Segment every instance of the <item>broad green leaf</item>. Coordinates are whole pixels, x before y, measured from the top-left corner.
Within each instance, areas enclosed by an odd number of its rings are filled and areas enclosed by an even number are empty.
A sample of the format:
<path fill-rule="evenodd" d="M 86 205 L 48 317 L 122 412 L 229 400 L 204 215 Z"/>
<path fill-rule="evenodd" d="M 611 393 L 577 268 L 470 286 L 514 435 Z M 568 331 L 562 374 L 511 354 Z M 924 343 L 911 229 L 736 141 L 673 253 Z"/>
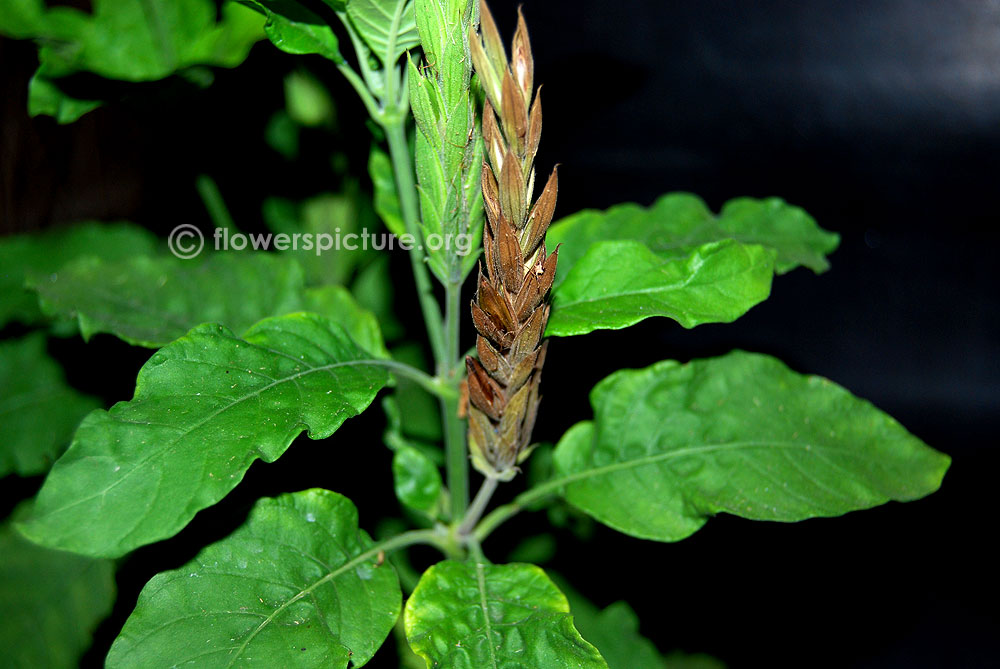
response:
<path fill-rule="evenodd" d="M 88 222 L 54 229 L 38 234 L 26 234 L 0 238 L 0 327 L 11 321 L 35 323 L 43 319 L 38 307 L 37 296 L 24 287 L 28 271 L 40 274 L 54 272 L 72 259 L 82 256 L 93 256 L 112 261 L 138 256 L 156 254 L 159 245 L 154 235 L 141 227 L 126 223 L 104 223 Z"/>
<path fill-rule="evenodd" d="M 401 338 L 406 332 L 398 318 L 394 305 L 394 285 L 390 271 L 389 254 L 380 254 L 359 269 L 351 285 L 351 292 L 360 306 L 374 313 L 378 321 L 386 341 L 391 341 Z"/>
<path fill-rule="evenodd" d="M 662 541 L 678 541 L 697 531 L 713 513 L 725 512 L 754 520 L 797 521 L 813 517 L 834 516 L 892 501 L 911 501 L 937 490 L 951 459 L 925 445 L 886 414 L 824 378 L 795 374 L 778 360 L 759 354 L 734 352 L 722 357 L 682 364 L 667 360 L 641 370 L 622 370 L 601 381 L 590 395 L 596 418 L 573 426 L 556 446 L 556 476 L 545 486 L 562 489 L 567 500 L 603 523 L 630 535 Z"/>
<path fill-rule="evenodd" d="M 29 538 L 41 544 L 96 556 L 120 556 L 139 546 L 172 536 L 186 525 L 197 512 L 219 501 L 238 484 L 255 459 L 274 462 L 304 429 L 313 440 L 329 437 L 346 419 L 365 410 L 389 376 L 368 354 L 357 347 L 342 328 L 315 314 L 294 314 L 265 320 L 251 327 L 240 339 L 224 326 L 205 323 L 154 354 L 139 372 L 134 399 L 90 414 L 83 422 L 67 452 L 56 463 L 41 490 L 32 516 L 20 528 Z"/>
<path fill-rule="evenodd" d="M 433 516 L 437 515 L 442 497 L 441 493 L 443 485 L 440 473 L 434 462 L 420 451 L 412 447 L 403 447 L 395 452 L 392 465 L 395 492 L 401 503 L 414 510 Z"/>
<path fill-rule="evenodd" d="M 45 473 L 70 441 L 76 427 L 88 412 L 100 406 L 97 400 L 76 391 L 66 384 L 61 367 L 46 354 L 44 335 L 37 333 L 21 339 L 0 342 L 0 424 L 3 428 L 0 438 L 0 478 L 14 472 L 23 477 Z"/>
<path fill-rule="evenodd" d="M 413 0 L 347 0 L 346 13 L 355 29 L 375 55 L 387 66 L 393 65 L 401 54 L 409 49 L 421 45 L 414 17 Z"/>
<path fill-rule="evenodd" d="M 253 8 L 264 14 L 265 18 L 264 31 L 270 41 L 278 48 L 287 53 L 299 55 L 306 54 L 318 54 L 338 64 L 345 62 L 340 52 L 338 39 L 328 24 L 318 15 L 295 0 L 238 0 L 243 4 Z"/>
<path fill-rule="evenodd" d="M 388 155 L 378 147 L 373 145 L 370 155 L 368 168 L 374 191 L 374 208 L 390 232 L 399 237 L 407 232 L 402 215 L 391 161 Z"/>
<path fill-rule="evenodd" d="M 775 268 L 778 273 L 784 273 L 800 265 L 808 267 L 818 273 L 829 268 L 825 256 L 833 252 L 839 244 L 839 235 L 822 230 L 802 208 L 789 205 L 779 198 L 756 199 L 740 198 L 727 202 L 718 216 L 714 215 L 699 197 L 686 193 L 672 193 L 663 196 L 647 209 L 632 203 L 621 204 L 604 211 L 584 210 L 553 223 L 547 234 L 547 244 L 551 247 L 561 244 L 556 286 L 567 278 L 576 264 L 588 251 L 590 245 L 600 241 L 629 240 L 641 242 L 658 255 L 674 259 L 686 257 L 697 247 L 707 243 L 727 239 L 774 248 L 777 253 Z"/>
<path fill-rule="evenodd" d="M 332 492 L 315 489 L 258 501 L 243 526 L 228 537 L 203 549 L 194 559 L 178 569 L 157 575 L 141 591 L 137 605 L 107 657 L 108 668 L 194 665 L 204 667 L 264 666 L 271 667 L 359 667 L 369 661 L 391 630 L 401 611 L 401 592 L 392 566 L 376 562 L 378 551 L 367 534 L 358 527 L 358 511 L 347 498 Z"/>
<path fill-rule="evenodd" d="M 171 256 L 152 258 L 142 256 L 110 263 L 91 257 L 71 262 L 55 273 L 29 275 L 28 285 L 38 292 L 43 311 L 48 315 L 77 319 L 84 339 L 101 332 L 113 334 L 135 346 L 160 347 L 182 336 L 195 325 L 208 322 L 219 323 L 240 332 L 262 318 L 302 310 L 303 275 L 298 265 L 276 255 L 261 253 L 213 253 L 200 260 L 184 260 Z"/>
<path fill-rule="evenodd" d="M 360 307 L 349 291 L 342 286 L 331 285 L 307 289 L 305 293 L 305 306 L 306 310 L 318 313 L 343 327 L 359 347 L 378 358 L 391 358 L 390 354 L 386 346 L 377 320 L 373 313 Z"/>
<path fill-rule="evenodd" d="M 597 650 L 582 638 L 574 626 L 566 598 L 539 567 L 526 564 L 492 565 L 471 561 L 459 562 L 449 560 L 438 563 L 425 572 L 405 607 L 405 622 L 407 638 L 412 649 L 427 661 L 427 666 L 467 669 L 530 667 L 586 669 L 608 667 Z"/>
<path fill-rule="evenodd" d="M 559 579 L 555 579 L 569 602 L 575 625 L 585 639 L 596 647 L 612 669 L 724 669 L 724 664 L 712 657 L 702 654 L 687 654 L 676 652 L 663 656 L 652 642 L 640 634 L 638 617 L 632 608 L 624 601 L 616 602 L 601 610 Z"/>
<path fill-rule="evenodd" d="M 211 0 L 95 0 L 92 13 L 66 7 L 48 7 L 44 0 L 19 0 L 6 3 L 0 22 L 0 32 L 19 38 L 37 38 L 40 42 L 39 69 L 31 84 L 29 106 L 32 114 L 52 114 L 61 123 L 68 123 L 99 105 L 101 101 L 76 99 L 61 91 L 59 78 L 83 72 L 126 81 L 147 81 L 158 80 L 196 66 L 236 67 L 245 59 L 251 46 L 262 37 L 260 17 L 233 2 L 224 3 L 218 21 L 219 7 Z"/>
<path fill-rule="evenodd" d="M 90 645 L 92 634 L 99 624 L 111 611 L 115 596 L 115 586 L 112 562 L 105 560 L 97 560 L 37 546 L 20 537 L 9 523 L 0 526 L 0 656 L 7 667 L 66 669 L 77 667 L 80 658 Z"/>
<path fill-rule="evenodd" d="M 656 254 L 640 241 L 599 241 L 589 247 L 564 280 L 552 293 L 552 310 L 546 333 L 552 337 L 584 334 L 600 329 L 622 329 L 652 316 L 668 316 L 688 329 L 704 323 L 733 321 L 769 295 L 772 280 L 775 252 L 759 245 L 746 245 L 730 240 L 709 243 L 696 248 L 685 258 L 665 258 Z"/>

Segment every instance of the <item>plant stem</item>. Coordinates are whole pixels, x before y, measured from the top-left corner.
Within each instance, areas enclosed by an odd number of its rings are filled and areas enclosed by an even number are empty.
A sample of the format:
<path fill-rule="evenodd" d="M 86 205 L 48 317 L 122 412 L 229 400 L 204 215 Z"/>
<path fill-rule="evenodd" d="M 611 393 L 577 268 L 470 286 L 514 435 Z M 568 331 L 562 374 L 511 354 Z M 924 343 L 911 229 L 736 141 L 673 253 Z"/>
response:
<path fill-rule="evenodd" d="M 196 188 L 211 219 L 216 228 L 227 229 L 231 232 L 237 232 L 238 230 L 230 214 L 215 180 L 206 174 L 201 174 L 196 179 Z"/>
<path fill-rule="evenodd" d="M 465 438 L 466 434 L 464 421 L 458 417 L 458 399 L 441 399 L 442 420 L 444 425 L 447 479 L 451 499 L 451 517 L 456 521 L 464 517 L 468 502 L 468 467 Z M 453 384 L 457 389 L 461 376 L 457 371 L 460 365 L 459 354 L 459 340 L 461 320 L 459 306 L 461 290 L 461 283 L 447 283 L 446 288 L 445 348 L 444 363 L 438 365 L 438 376 Z"/>
<path fill-rule="evenodd" d="M 407 232 L 415 240 L 422 239 L 418 229 L 418 206 L 414 175 L 404 128 L 405 118 L 402 114 L 383 125 L 386 135 L 394 170 L 402 213 Z M 420 303 L 434 357 L 439 366 L 445 358 L 444 341 L 440 309 L 434 296 L 428 270 L 423 258 L 422 248 L 409 250 L 410 260 Z"/>
<path fill-rule="evenodd" d="M 468 510 L 458 530 L 460 536 L 469 534 L 473 529 L 481 517 L 489 501 L 496 490 L 498 485 L 498 479 L 491 477 L 487 477 L 484 481 L 471 505 Z"/>
<path fill-rule="evenodd" d="M 526 491 L 517 496 L 511 503 L 497 507 L 484 518 L 475 529 L 473 535 L 477 541 L 483 541 L 501 524 L 524 509 L 530 504 L 554 493 L 568 482 L 571 477 L 554 479 Z"/>
<path fill-rule="evenodd" d="M 458 395 L 457 389 L 452 385 L 417 368 L 407 364 L 392 360 L 384 359 L 370 359 L 362 361 L 363 363 L 387 368 L 398 375 L 413 381 L 432 394 L 442 399 L 456 399 Z"/>

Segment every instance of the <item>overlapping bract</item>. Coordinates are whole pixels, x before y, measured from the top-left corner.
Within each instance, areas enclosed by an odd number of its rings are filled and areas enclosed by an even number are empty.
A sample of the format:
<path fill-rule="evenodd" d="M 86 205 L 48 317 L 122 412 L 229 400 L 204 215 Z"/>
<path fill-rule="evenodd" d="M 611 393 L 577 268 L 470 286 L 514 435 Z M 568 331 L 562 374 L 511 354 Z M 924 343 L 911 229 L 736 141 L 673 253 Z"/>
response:
<path fill-rule="evenodd" d="M 471 307 L 476 330 L 478 359 L 467 357 L 469 400 L 469 442 L 474 466 L 487 476 L 507 480 L 515 476 L 517 463 L 526 456 L 539 403 L 539 382 L 547 345 L 541 340 L 550 314 L 547 299 L 555 274 L 557 253 L 547 254 L 544 239 L 553 214 L 557 193 L 557 174 L 554 168 L 537 201 L 531 206 L 535 179 L 534 160 L 540 140 L 542 118 L 539 95 L 533 95 L 533 61 L 525 22 L 520 12 L 509 64 L 495 24 L 485 3 L 481 3 L 481 34 L 470 37 L 471 57 L 487 94 L 483 114 L 483 134 L 487 158 L 482 168 L 482 185 L 487 221 L 483 235 L 485 271 L 480 267 L 476 296 Z"/>

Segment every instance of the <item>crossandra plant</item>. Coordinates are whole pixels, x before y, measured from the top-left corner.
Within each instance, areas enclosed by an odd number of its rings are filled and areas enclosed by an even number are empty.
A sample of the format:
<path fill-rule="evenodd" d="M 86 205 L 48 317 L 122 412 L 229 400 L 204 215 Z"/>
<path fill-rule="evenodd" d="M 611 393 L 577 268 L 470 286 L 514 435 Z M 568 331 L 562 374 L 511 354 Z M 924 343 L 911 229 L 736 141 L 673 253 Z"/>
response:
<path fill-rule="evenodd" d="M 16 666 L 74 666 L 114 603 L 114 571 L 136 548 L 170 539 L 237 486 L 255 460 L 274 461 L 301 435 L 324 440 L 382 396 L 392 461 L 393 485 L 405 515 L 374 539 L 358 524 L 373 525 L 346 497 L 327 489 L 294 490 L 256 502 L 242 526 L 149 581 L 107 655 L 108 667 L 194 666 L 347 667 L 369 663 L 392 632 L 404 667 L 691 667 L 692 657 L 664 656 L 638 634 L 631 611 L 599 610 L 535 564 L 494 562 L 488 539 L 496 528 L 527 510 L 563 505 L 627 535 L 662 542 L 682 541 L 721 511 L 752 520 L 798 521 L 924 497 L 938 488 L 950 462 L 879 410 L 826 379 L 798 374 L 773 357 L 741 351 L 682 364 L 668 359 L 612 373 L 591 390 L 593 418 L 573 425 L 554 445 L 537 447 L 532 429 L 543 402 L 541 374 L 549 344 L 557 352 L 561 339 L 665 316 L 685 326 L 733 321 L 769 295 L 773 277 L 803 266 L 822 273 L 839 241 L 800 209 L 777 199 L 732 199 L 715 215 L 693 194 L 669 193 L 647 208 L 630 204 L 553 219 L 557 197 L 556 170 L 542 183 L 535 161 L 542 135 L 542 110 L 527 27 L 521 14 L 508 52 L 487 7 L 464 0 L 250 0 L 216 9 L 210 0 L 95 0 L 92 13 L 32 0 L 0 0 L 0 33 L 38 40 L 40 66 L 29 87 L 29 110 L 68 123 L 110 101 L 79 84 L 97 78 L 152 82 L 180 76 L 209 86 L 213 67 L 236 67 L 262 36 L 289 55 L 318 54 L 344 75 L 371 117 L 374 139 L 369 164 L 373 201 L 346 175 L 342 191 L 299 203 L 269 198 L 263 216 L 272 232 L 313 236 L 361 228 L 375 211 L 391 233 L 420 241 L 407 254 L 434 364 L 423 368 L 386 301 L 386 253 L 208 252 L 187 260 L 196 238 L 172 235 L 172 256 L 152 234 L 133 224 L 93 222 L 0 240 L 0 324 L 20 323 L 0 345 L 0 476 L 48 474 L 37 496 L 17 509 L 0 533 L 1 653 Z M 155 351 L 139 371 L 134 397 L 106 409 L 71 387 L 46 349 L 47 337 L 105 333 Z M 273 148 L 294 157 L 298 131 L 328 124 L 332 102 L 317 79 L 301 68 L 286 80 L 288 107 L 267 129 Z M 239 236 L 210 178 L 198 184 L 219 227 Z M 418 574 L 408 552 L 416 546 L 431 546 L 440 559 Z M 472 253 L 430 239 L 466 239 Z M 471 305 L 461 297 L 470 274 L 475 280 Z M 493 493 L 506 486 L 509 503 L 494 504 Z M 470 503 L 470 470 L 482 485 Z M 459 337 L 474 327 L 475 347 Z"/>

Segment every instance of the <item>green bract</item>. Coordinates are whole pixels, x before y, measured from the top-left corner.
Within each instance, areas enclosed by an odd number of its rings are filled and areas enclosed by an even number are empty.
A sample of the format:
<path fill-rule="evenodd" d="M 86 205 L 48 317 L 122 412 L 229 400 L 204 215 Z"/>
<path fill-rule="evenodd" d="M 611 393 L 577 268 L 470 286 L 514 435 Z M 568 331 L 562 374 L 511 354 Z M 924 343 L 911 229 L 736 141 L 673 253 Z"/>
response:
<path fill-rule="evenodd" d="M 245 524 L 230 536 L 202 550 L 193 560 L 176 570 L 157 575 L 143 589 L 136 607 L 107 657 L 107 667 L 173 666 L 189 663 L 205 667 L 267 666 L 272 667 L 359 667 L 365 664 L 382 644 L 400 614 L 401 594 L 393 566 L 378 561 L 378 550 L 366 533 L 358 528 L 358 512 L 351 502 L 337 493 L 315 489 L 258 501 Z"/>
<path fill-rule="evenodd" d="M 426 660 L 429 667 L 452 667 L 456 669 L 470 669 L 528 667 L 595 669 L 608 666 L 595 648 L 581 638 L 574 625 L 566 598 L 539 567 L 527 564 L 491 565 L 473 561 L 463 562 L 443 561 L 427 570 L 406 604 L 405 619 L 407 639 L 415 652 Z"/>
<path fill-rule="evenodd" d="M 269 462 L 277 459 L 304 429 L 314 440 L 328 437 L 348 418 L 366 409 L 389 376 L 336 325 L 316 315 L 297 314 L 262 321 L 239 338 L 222 325 L 205 324 L 156 353 L 140 372 L 134 400 L 117 404 L 109 411 L 95 411 L 85 419 L 68 451 L 57 463 L 43 486 L 33 513 L 21 529 L 29 538 L 45 545 L 95 556 L 118 556 L 144 544 L 174 535 L 200 510 L 217 502 L 239 483 L 250 464 L 259 458 Z"/>
<path fill-rule="evenodd" d="M 950 458 L 929 448 L 890 417 L 826 379 L 796 374 L 772 357 L 736 351 L 720 358 L 695 361 L 684 366 L 668 360 L 641 370 L 623 370 L 604 379 L 591 394 L 595 420 L 577 424 L 564 435 L 555 451 L 556 475 L 546 486 L 559 487 L 569 502 L 611 527 L 634 536 L 665 541 L 681 540 L 699 529 L 713 513 L 726 512 L 754 520 L 796 521 L 819 516 L 832 516 L 885 503 L 918 499 L 938 489 Z"/>

